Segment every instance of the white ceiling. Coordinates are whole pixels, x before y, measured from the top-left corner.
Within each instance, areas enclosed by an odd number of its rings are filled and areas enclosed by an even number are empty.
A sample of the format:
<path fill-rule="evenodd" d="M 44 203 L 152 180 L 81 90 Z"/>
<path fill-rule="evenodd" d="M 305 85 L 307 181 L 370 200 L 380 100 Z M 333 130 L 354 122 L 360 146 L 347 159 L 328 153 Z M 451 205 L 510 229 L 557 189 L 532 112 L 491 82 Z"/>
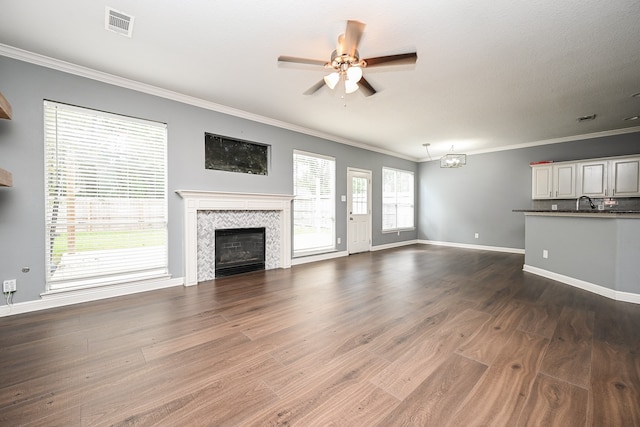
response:
<path fill-rule="evenodd" d="M 182 2 L 163 0 L 57 0 L 0 0 L 0 43 L 261 116 L 267 121 L 280 121 L 343 142 L 370 146 L 414 159 L 426 158 L 425 143 L 430 143 L 430 154 L 436 158 L 451 150 L 470 153 L 588 134 L 640 126 L 640 120 L 623 120 L 640 114 L 640 97 L 630 96 L 640 91 L 640 2 L 636 0 L 362 0 L 325 0 L 312 2 L 296 0 L 193 0 Z M 277 63 L 277 56 L 286 55 L 327 60 L 350 18 L 368 24 L 358 49 L 363 58 L 417 51 L 418 63 L 365 69 L 365 77 L 379 92 L 368 98 L 357 92 L 348 96 L 325 87 L 309 97 L 302 94 L 327 73 L 320 67 Z M 135 16 L 132 39 L 104 30 L 105 6 Z M 594 121 L 577 122 L 579 116 L 598 114 Z"/>

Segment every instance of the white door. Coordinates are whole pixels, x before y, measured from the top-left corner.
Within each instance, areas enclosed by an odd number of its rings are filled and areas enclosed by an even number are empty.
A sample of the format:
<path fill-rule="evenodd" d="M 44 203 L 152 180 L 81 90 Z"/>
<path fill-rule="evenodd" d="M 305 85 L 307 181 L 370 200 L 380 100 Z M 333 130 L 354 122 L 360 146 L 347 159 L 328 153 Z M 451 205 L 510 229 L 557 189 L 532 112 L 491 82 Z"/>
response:
<path fill-rule="evenodd" d="M 348 240 L 347 249 L 350 254 L 361 252 L 369 251 L 371 243 L 371 171 L 348 168 L 348 198 L 347 202 L 348 206 Z"/>

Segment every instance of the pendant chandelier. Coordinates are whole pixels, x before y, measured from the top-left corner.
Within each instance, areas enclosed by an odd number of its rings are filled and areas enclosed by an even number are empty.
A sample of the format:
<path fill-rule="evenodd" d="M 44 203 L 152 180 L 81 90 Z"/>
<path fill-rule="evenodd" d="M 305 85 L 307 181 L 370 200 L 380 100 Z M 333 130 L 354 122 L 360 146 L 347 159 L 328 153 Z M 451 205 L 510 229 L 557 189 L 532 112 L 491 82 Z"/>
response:
<path fill-rule="evenodd" d="M 453 153 L 454 148 L 452 144 L 451 152 L 441 157 L 440 162 L 440 168 L 458 168 L 466 165 L 466 154 L 457 154 Z"/>

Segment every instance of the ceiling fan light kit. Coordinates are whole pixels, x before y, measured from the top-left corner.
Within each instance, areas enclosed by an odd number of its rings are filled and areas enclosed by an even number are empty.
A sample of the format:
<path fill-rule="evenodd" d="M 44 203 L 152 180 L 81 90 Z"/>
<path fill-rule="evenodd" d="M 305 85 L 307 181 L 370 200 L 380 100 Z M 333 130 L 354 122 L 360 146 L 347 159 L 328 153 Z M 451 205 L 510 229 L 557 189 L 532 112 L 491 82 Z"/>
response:
<path fill-rule="evenodd" d="M 365 24 L 358 21 L 348 20 L 345 34 L 339 35 L 337 49 L 332 52 L 330 62 L 325 63 L 319 60 L 286 56 L 278 57 L 278 62 L 288 62 L 312 65 L 321 65 L 333 71 L 306 91 L 304 95 L 309 95 L 314 93 L 326 84 L 332 90 L 337 86 L 341 79 L 343 81 L 346 94 L 352 93 L 361 88 L 364 95 L 369 97 L 377 92 L 363 76 L 363 68 L 368 67 L 384 65 L 415 64 L 418 54 L 415 52 L 364 59 L 360 59 L 359 52 L 357 48 L 364 31 Z"/>
<path fill-rule="evenodd" d="M 324 81 L 329 88 L 333 90 L 342 78 L 344 81 L 345 93 L 349 94 L 358 90 L 359 85 L 356 83 L 362 79 L 362 65 L 357 57 L 358 53 L 356 49 L 355 58 L 345 53 L 340 55 L 337 50 L 332 53 L 332 59 L 331 63 L 326 64 L 325 67 L 333 69 L 335 71 L 324 77 Z"/>
<path fill-rule="evenodd" d="M 352 93 L 358 90 L 359 88 L 358 84 L 356 82 L 349 79 L 345 79 L 345 92 L 348 94 Z"/>
<path fill-rule="evenodd" d="M 356 83 L 361 79 L 363 74 L 362 69 L 360 66 L 351 66 L 346 70 L 347 79 Z"/>
<path fill-rule="evenodd" d="M 333 90 L 339 81 L 340 79 L 340 74 L 336 72 L 334 72 L 324 77 L 324 81 L 329 88 Z"/>

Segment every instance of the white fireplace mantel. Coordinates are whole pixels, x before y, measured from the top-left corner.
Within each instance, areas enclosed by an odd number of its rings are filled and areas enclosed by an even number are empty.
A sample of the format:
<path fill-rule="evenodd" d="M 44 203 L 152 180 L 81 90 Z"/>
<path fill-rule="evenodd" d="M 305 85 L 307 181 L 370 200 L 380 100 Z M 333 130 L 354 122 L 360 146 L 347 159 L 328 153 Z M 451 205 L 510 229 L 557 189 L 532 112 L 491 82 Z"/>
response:
<path fill-rule="evenodd" d="M 291 202 L 294 197 L 293 195 L 248 193 L 239 193 L 204 191 L 179 190 L 175 191 L 184 199 L 184 242 L 185 264 L 185 286 L 197 285 L 197 211 L 219 211 L 223 210 L 246 211 L 254 210 L 263 211 L 282 211 L 280 218 L 280 268 L 291 268 Z"/>

